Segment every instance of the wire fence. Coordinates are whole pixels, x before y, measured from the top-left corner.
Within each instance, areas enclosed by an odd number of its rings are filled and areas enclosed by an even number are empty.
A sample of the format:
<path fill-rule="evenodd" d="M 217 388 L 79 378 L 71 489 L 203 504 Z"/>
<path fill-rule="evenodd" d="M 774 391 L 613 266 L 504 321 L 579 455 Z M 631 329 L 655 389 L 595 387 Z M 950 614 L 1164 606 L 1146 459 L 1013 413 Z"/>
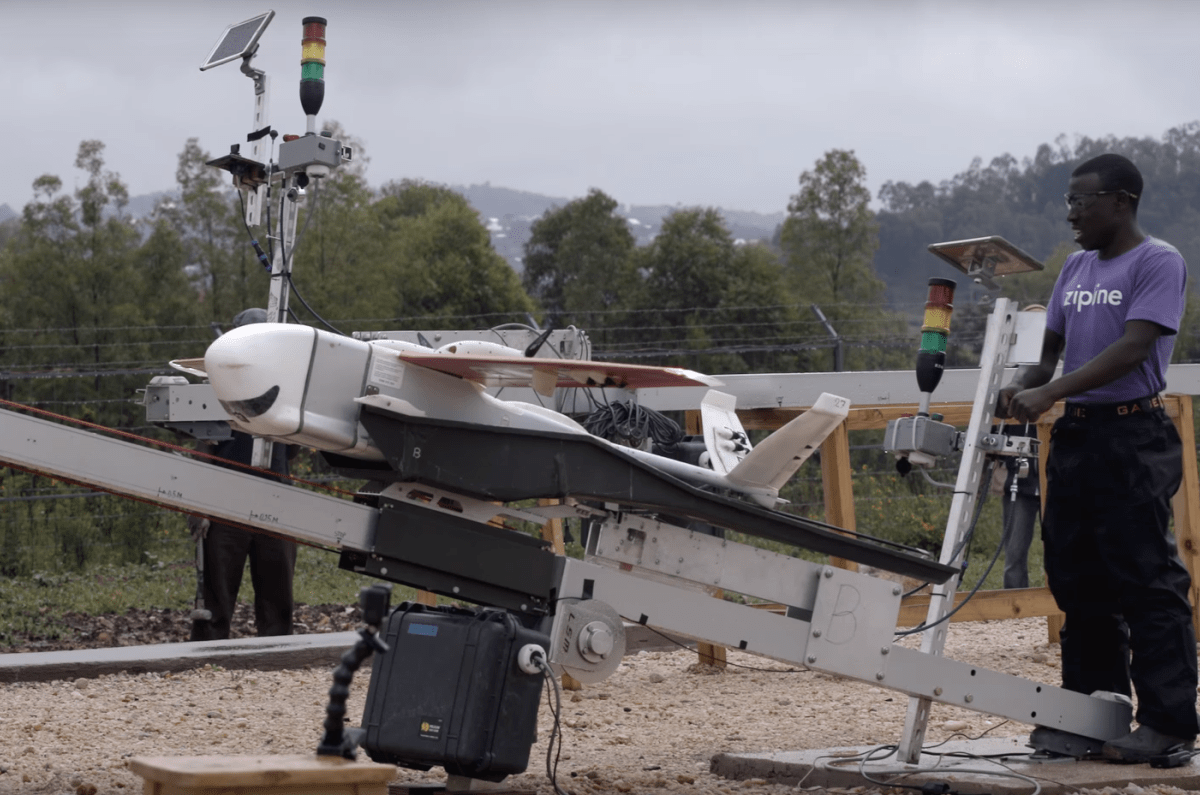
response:
<path fill-rule="evenodd" d="M 147 422 L 139 393 L 153 376 L 175 373 L 163 360 L 202 355 L 212 335 L 208 326 L 116 326 L 86 329 L 0 329 L 0 394 L 4 399 L 166 441 L 177 441 L 174 434 Z M 164 539 L 186 533 L 182 514 L 67 485 L 13 469 L 0 469 L 0 575 L 83 566 L 90 561 L 145 562 L 147 551 L 160 548 Z M 859 531 L 918 546 L 931 546 L 939 539 L 950 500 L 923 479 L 901 478 L 882 449 L 882 432 L 857 432 L 852 435 L 852 474 Z M 713 334 L 700 340 L 649 338 L 634 341 L 613 339 L 614 330 L 647 331 L 632 323 L 603 330 L 612 342 L 593 351 L 600 359 L 647 358 L 666 355 L 699 357 L 735 353 L 827 350 L 834 345 L 815 321 L 801 320 L 756 340 L 721 334 L 734 327 L 716 310 L 696 310 L 696 328 Z M 817 518 L 824 517 L 823 484 L 811 462 L 787 487 L 788 510 Z M 915 350 L 916 336 L 896 335 L 894 319 L 887 321 L 888 335 L 848 333 L 840 341 L 850 349 Z M 315 459 L 306 464 L 308 479 L 353 488 Z M 417 318 L 351 319 L 338 322 L 381 328 L 403 328 Z M 957 462 L 951 461 L 932 473 L 933 480 L 954 481 Z M 487 323 L 495 315 L 473 315 L 457 317 L 460 326 Z M 956 343 L 964 349 L 976 346 L 982 334 L 961 334 Z M 781 306 L 733 307 L 722 311 L 769 311 Z M 752 335 L 774 327 L 764 322 L 742 328 Z M 869 329 L 872 321 L 859 318 L 846 326 Z M 638 313 L 596 312 L 595 316 L 627 317 Z M 668 331 L 669 325 L 649 326 L 649 332 Z"/>

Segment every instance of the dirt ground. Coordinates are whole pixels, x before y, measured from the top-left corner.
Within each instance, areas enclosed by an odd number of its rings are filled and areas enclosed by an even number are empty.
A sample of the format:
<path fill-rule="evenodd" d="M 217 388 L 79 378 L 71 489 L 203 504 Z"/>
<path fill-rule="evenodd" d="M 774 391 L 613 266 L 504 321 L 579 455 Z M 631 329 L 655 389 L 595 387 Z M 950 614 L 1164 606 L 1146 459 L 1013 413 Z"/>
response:
<path fill-rule="evenodd" d="M 891 743 L 900 738 L 908 699 L 886 690 L 733 652 L 724 671 L 698 665 L 693 650 L 639 652 L 626 658 L 612 678 L 578 692 L 563 692 L 561 723 L 563 742 L 557 773 L 559 787 L 575 795 L 638 792 L 735 793 L 758 795 L 796 790 L 794 786 L 764 781 L 730 782 L 708 772 L 713 755 L 723 752 L 763 752 Z M 140 792 L 141 782 L 126 766 L 134 756 L 226 754 L 312 754 L 321 735 L 331 671 L 312 669 L 267 672 L 228 671 L 211 667 L 181 674 L 114 675 L 100 679 L 0 685 L 0 792 L 101 794 Z M 1048 644 L 1044 618 L 954 625 L 946 653 L 955 659 L 1053 684 L 1059 682 L 1059 647 Z M 135 615 L 159 628 L 127 631 L 122 624 L 129 616 L 79 622 L 74 646 L 116 645 L 132 637 L 179 641 L 181 615 Z M 935 704 L 926 740 L 935 742 L 954 737 L 1026 735 L 1030 727 Z M 553 795 L 544 760 L 555 718 L 544 700 L 528 772 L 508 779 L 512 787 L 539 795 Z M 305 631 L 335 631 L 353 627 L 353 616 L 342 607 L 301 611 Z M 368 677 L 360 676 L 352 683 L 348 716 L 354 726 L 362 712 Z M 394 783 L 436 781 L 438 776 L 400 769 Z M 872 793 L 885 791 L 866 783 L 845 792 Z"/>

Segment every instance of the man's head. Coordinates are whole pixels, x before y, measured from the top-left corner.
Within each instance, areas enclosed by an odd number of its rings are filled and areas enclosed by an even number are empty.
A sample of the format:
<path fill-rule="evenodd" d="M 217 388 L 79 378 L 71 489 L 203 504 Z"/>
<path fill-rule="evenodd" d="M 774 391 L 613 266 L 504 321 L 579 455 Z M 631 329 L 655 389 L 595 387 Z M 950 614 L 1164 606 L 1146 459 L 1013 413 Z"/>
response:
<path fill-rule="evenodd" d="M 238 313 L 232 320 L 232 326 L 235 328 L 255 323 L 265 323 L 268 319 L 266 310 L 261 308 L 249 308 Z"/>
<path fill-rule="evenodd" d="M 1106 248 L 1125 230 L 1136 230 L 1136 213 L 1143 187 L 1143 179 L 1135 165 L 1125 157 L 1114 154 L 1104 154 L 1084 162 L 1075 169 L 1068 184 L 1067 203 L 1069 210 L 1067 219 L 1075 233 L 1076 242 L 1086 250 L 1098 250 Z"/>

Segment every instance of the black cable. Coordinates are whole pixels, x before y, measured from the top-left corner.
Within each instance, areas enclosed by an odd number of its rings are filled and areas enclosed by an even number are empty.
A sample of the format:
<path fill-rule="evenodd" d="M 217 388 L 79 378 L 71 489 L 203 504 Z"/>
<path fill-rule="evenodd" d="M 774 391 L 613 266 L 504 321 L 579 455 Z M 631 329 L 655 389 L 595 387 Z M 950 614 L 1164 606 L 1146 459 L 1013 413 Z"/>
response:
<path fill-rule="evenodd" d="M 348 336 L 328 322 L 309 305 L 298 289 L 294 281 L 290 272 L 285 271 L 285 276 L 288 282 L 290 289 L 314 318 L 333 332 L 341 336 Z M 295 317 L 289 305 L 289 311 L 295 319 Z"/>
<path fill-rule="evenodd" d="M 906 636 L 923 632 L 947 621 L 967 604 L 981 588 L 992 570 L 1004 548 L 1008 533 L 1007 526 L 986 569 L 981 575 L 974 587 L 961 602 L 946 614 L 931 624 L 922 624 L 908 630 L 898 631 L 893 634 L 897 637 Z M 978 511 L 974 520 L 978 521 Z"/>
<path fill-rule="evenodd" d="M 313 216 L 316 215 L 319 204 L 319 186 L 321 182 L 321 178 L 316 178 L 312 180 L 313 189 L 312 192 L 312 201 L 305 218 L 304 223 L 290 248 L 290 250 L 293 255 L 303 238 L 307 230 Z M 285 268 L 287 272 L 287 264 L 289 249 L 285 248 L 284 250 Z"/>
<path fill-rule="evenodd" d="M 790 668 L 785 670 L 760 668 L 753 666 L 748 666 L 726 661 L 726 665 L 747 670 L 770 673 L 801 673 L 809 669 L 800 669 Z M 685 644 L 681 643 L 657 629 L 644 624 L 641 625 L 682 649 L 689 651 L 696 651 Z M 622 619 L 630 623 L 640 623 L 623 616 Z"/>
<path fill-rule="evenodd" d="M 630 401 L 616 401 L 588 415 L 582 424 L 589 433 L 613 442 L 625 443 L 638 448 L 647 437 L 660 446 L 673 445 L 682 440 L 684 435 L 678 424 L 661 413 Z"/>
<path fill-rule="evenodd" d="M 980 488 L 976 495 L 976 502 L 975 511 L 968 532 L 960 542 L 950 559 L 954 560 L 972 538 L 983 509 L 995 464 L 994 459 L 989 459 L 985 467 L 980 483 Z M 915 594 L 932 584 L 930 582 L 926 582 L 902 594 L 902 599 Z M 1001 544 L 1002 549 L 1007 536 L 1007 529 L 1002 533 Z M 972 591 L 970 595 L 963 603 L 964 605 L 976 591 Z M 966 559 L 964 559 L 964 574 L 966 566 Z"/>
<path fill-rule="evenodd" d="M 550 670 L 543 657 L 539 654 L 537 659 L 544 678 L 550 685 L 547 691 L 547 702 L 554 721 L 550 736 L 548 740 L 546 760 L 546 773 L 556 795 L 568 795 L 559 786 L 557 780 L 558 765 L 561 755 L 562 745 L 561 716 L 562 712 L 561 697 L 561 690 L 557 679 Z M 549 699 L 552 691 L 554 695 L 554 702 Z M 557 739 L 557 753 L 554 752 L 556 737 Z"/>
<path fill-rule="evenodd" d="M 244 199 L 242 190 L 237 191 L 239 200 L 240 212 L 240 217 L 244 227 L 250 239 L 251 244 L 255 251 L 257 258 L 269 275 L 272 268 L 271 261 L 261 247 L 258 241 L 255 237 L 246 220 L 246 211 Z"/>
<path fill-rule="evenodd" d="M 305 299 L 296 285 L 288 262 L 294 259 L 294 252 L 299 246 L 313 218 L 318 212 L 320 193 L 319 189 L 320 179 L 313 179 L 312 202 L 306 214 L 305 220 L 291 247 L 283 246 L 282 276 L 287 280 L 289 290 L 294 293 L 308 312 L 319 322 L 333 332 L 341 336 L 348 336 L 318 314 Z M 280 240 L 284 240 L 284 204 L 286 193 L 280 199 Z M 288 313 L 297 324 L 301 323 L 289 304 Z"/>

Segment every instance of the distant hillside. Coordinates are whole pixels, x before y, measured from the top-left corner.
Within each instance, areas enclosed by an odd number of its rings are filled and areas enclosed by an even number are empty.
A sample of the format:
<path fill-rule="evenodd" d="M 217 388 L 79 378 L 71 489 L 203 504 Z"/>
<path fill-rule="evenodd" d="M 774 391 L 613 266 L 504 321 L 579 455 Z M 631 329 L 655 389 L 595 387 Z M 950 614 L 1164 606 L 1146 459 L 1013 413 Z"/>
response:
<path fill-rule="evenodd" d="M 518 272 L 523 271 L 522 259 L 524 246 L 530 237 L 530 226 L 548 210 L 566 205 L 571 199 L 485 185 L 449 186 L 465 197 L 478 212 L 491 234 L 493 246 Z M 734 239 L 748 242 L 772 237 L 776 229 L 786 217 L 785 213 L 767 214 L 745 211 L 732 211 L 718 208 L 725 220 Z M 626 219 L 638 246 L 650 243 L 658 233 L 665 217 L 683 206 L 655 205 L 620 205 L 617 213 Z"/>
<path fill-rule="evenodd" d="M 1162 238 L 1180 250 L 1188 264 L 1193 285 L 1200 279 L 1200 120 L 1169 130 L 1160 138 L 1081 138 L 1071 146 L 1060 140 L 1055 145 L 1041 144 L 1034 156 L 1018 160 L 1008 153 L 994 158 L 985 165 L 978 157 L 966 170 L 941 183 L 885 183 L 879 195 L 883 208 L 875 215 L 880 225 L 880 246 L 873 261 L 877 272 L 888 284 L 888 300 L 894 304 L 922 302 L 929 276 L 962 277 L 960 273 L 926 251 L 929 244 L 998 234 L 1044 263 L 1060 245 L 1075 250 L 1062 198 L 1072 171 L 1083 161 L 1105 152 L 1123 153 L 1137 164 L 1146 182 L 1138 209 L 1138 220 L 1143 232 Z"/>

